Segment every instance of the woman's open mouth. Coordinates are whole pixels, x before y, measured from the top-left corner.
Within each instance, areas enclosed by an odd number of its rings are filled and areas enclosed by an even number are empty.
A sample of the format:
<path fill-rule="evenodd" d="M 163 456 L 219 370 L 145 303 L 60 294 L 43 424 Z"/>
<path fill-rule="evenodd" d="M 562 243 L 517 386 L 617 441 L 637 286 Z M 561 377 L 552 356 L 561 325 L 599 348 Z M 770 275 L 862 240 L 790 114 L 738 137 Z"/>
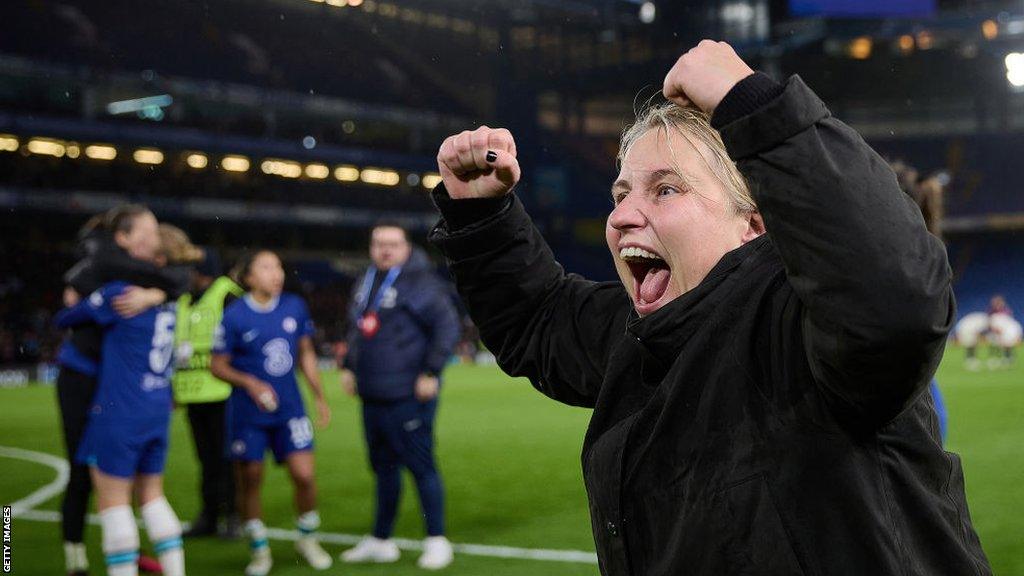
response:
<path fill-rule="evenodd" d="M 642 316 L 649 314 L 661 307 L 671 279 L 671 270 L 666 262 L 660 255 L 642 248 L 634 247 L 621 248 L 619 256 L 629 268 L 634 278 L 634 302 L 637 312 Z"/>

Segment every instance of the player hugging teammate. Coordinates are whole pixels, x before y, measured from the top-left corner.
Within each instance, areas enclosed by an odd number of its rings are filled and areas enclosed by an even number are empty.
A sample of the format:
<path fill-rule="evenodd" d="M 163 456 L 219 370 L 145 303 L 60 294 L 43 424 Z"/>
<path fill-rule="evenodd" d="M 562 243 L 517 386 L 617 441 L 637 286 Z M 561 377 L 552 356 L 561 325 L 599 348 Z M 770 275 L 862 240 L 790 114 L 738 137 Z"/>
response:
<path fill-rule="evenodd" d="M 172 405 L 170 378 L 174 339 L 175 313 L 162 292 L 158 303 L 126 318 L 115 311 L 113 300 L 131 290 L 127 283 L 114 280 L 58 314 L 57 323 L 62 329 L 94 322 L 104 328 L 98 388 L 90 410 L 88 423 L 75 458 L 89 467 L 96 492 L 107 572 L 111 576 L 133 576 L 138 573 L 139 533 L 132 507 L 133 490 L 137 495 L 143 521 L 166 576 L 185 576 L 180 522 L 163 493 L 163 473 L 168 447 L 168 435 Z M 160 225 L 147 209 L 131 214 L 131 233 L 153 239 L 145 255 L 159 265 L 194 260 L 198 251 L 181 231 L 171 226 Z"/>

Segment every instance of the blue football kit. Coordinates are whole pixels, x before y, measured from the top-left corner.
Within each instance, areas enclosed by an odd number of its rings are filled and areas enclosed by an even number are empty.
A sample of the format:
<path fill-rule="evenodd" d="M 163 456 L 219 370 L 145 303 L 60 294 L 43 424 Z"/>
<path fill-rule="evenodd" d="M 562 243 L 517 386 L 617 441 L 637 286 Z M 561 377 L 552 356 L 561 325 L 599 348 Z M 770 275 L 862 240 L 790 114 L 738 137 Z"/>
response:
<path fill-rule="evenodd" d="M 121 282 L 113 282 L 105 285 L 74 306 L 63 310 L 57 317 L 57 326 L 66 327 L 94 321 L 105 329 L 98 375 L 98 388 L 90 410 L 87 427 L 76 456 L 76 461 L 100 468 L 101 472 L 128 479 L 138 474 L 159 474 L 163 471 L 168 445 L 168 431 L 172 406 L 172 394 L 170 384 L 174 343 L 175 311 L 172 303 L 153 307 L 132 318 L 123 318 L 114 311 L 111 300 L 123 293 L 128 284 Z"/>
<path fill-rule="evenodd" d="M 259 304 L 248 294 L 232 303 L 226 308 L 215 338 L 213 354 L 230 354 L 232 367 L 239 371 L 249 374 L 269 384 L 277 395 L 278 407 L 272 412 L 263 411 L 244 389 L 235 387 L 229 399 L 229 450 L 232 458 L 241 461 L 262 461 L 265 452 L 269 447 L 279 464 L 292 452 L 313 450 L 313 429 L 304 407 L 294 370 L 301 338 L 313 335 L 314 329 L 306 304 L 298 295 L 283 293 L 264 306 Z"/>

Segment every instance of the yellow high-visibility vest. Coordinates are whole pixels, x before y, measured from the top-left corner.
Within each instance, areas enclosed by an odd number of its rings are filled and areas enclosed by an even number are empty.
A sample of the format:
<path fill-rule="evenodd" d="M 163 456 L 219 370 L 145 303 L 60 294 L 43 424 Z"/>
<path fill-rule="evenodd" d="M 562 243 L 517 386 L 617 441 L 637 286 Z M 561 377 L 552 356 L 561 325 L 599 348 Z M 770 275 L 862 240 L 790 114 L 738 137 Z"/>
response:
<path fill-rule="evenodd" d="M 191 295 L 183 294 L 177 302 L 177 321 L 175 333 L 176 352 L 175 357 L 176 367 L 172 381 L 175 401 L 182 404 L 215 402 L 227 399 L 231 392 L 231 385 L 213 376 L 210 370 L 211 353 L 215 332 L 222 319 L 225 300 L 229 294 L 241 296 L 244 292 L 236 283 L 227 277 L 220 277 L 213 282 L 197 302 L 193 303 Z"/>

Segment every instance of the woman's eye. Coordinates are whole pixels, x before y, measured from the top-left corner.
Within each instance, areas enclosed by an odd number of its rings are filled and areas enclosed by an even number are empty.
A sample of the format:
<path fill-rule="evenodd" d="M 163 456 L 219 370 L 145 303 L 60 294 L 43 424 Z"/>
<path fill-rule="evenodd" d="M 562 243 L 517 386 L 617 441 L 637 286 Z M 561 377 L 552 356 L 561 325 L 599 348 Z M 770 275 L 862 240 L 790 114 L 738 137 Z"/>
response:
<path fill-rule="evenodd" d="M 669 186 L 661 186 L 657 191 L 657 196 L 665 196 L 673 194 L 678 194 L 679 190 L 673 187 Z"/>

